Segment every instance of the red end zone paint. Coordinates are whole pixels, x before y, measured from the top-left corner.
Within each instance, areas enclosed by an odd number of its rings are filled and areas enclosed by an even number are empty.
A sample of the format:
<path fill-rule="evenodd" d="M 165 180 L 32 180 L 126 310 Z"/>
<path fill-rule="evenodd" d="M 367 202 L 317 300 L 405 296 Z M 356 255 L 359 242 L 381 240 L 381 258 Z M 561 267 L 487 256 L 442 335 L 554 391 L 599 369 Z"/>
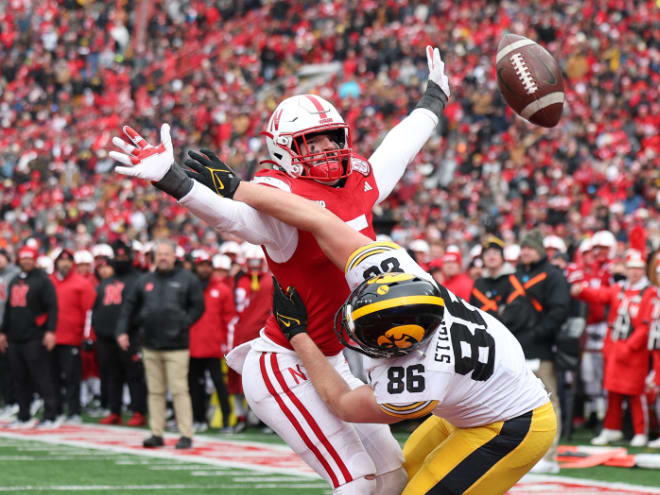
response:
<path fill-rule="evenodd" d="M 89 425 L 65 426 L 52 430 L 29 429 L 25 430 L 3 428 L 0 423 L 0 437 L 5 434 L 14 438 L 21 437 L 32 440 L 42 440 L 49 443 L 68 444 L 103 449 L 107 447 L 124 452 L 135 452 L 135 454 L 173 457 L 181 461 L 188 459 L 192 462 L 197 462 L 201 459 L 248 469 L 260 468 L 275 472 L 295 472 L 307 477 L 313 474 L 313 470 L 302 461 L 299 456 L 287 447 L 251 442 L 242 442 L 227 440 L 216 440 L 209 437 L 197 437 L 193 439 L 194 448 L 186 450 L 175 450 L 174 446 L 178 437 L 174 435 L 165 435 L 165 447 L 161 449 L 144 449 L 140 443 L 148 435 L 148 431 L 121 427 L 108 427 Z"/>

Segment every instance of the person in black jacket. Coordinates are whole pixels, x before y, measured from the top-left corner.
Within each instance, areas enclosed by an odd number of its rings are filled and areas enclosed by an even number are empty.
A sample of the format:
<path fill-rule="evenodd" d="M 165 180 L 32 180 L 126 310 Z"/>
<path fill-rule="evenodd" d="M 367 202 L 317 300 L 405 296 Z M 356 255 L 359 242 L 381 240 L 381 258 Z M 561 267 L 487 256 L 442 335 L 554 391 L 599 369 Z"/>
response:
<path fill-rule="evenodd" d="M 193 428 L 192 409 L 188 386 L 189 356 L 189 327 L 200 318 L 204 310 L 203 289 L 198 279 L 191 272 L 175 267 L 175 245 L 166 239 L 155 244 L 155 272 L 140 276 L 122 308 L 117 326 L 118 342 L 122 348 L 128 348 L 129 342 L 128 330 L 134 325 L 139 329 L 144 340 L 143 354 L 148 390 L 149 423 L 152 435 L 143 442 L 144 447 L 159 447 L 164 445 L 162 437 L 165 425 L 165 395 L 168 384 L 172 395 L 176 419 L 181 437 L 176 444 L 176 448 L 190 448 L 192 444 Z"/>
<path fill-rule="evenodd" d="M 484 276 L 476 279 L 471 293 L 470 304 L 494 316 L 499 319 L 501 313 L 507 298 L 512 290 L 511 284 L 509 278 L 515 271 L 514 267 L 504 261 L 503 250 L 504 252 L 504 241 L 493 235 L 489 235 L 483 244 L 483 248 L 482 257 L 484 265 Z"/>
<path fill-rule="evenodd" d="M 131 291 L 139 275 L 132 265 L 131 250 L 122 240 L 116 240 L 112 246 L 115 256 L 112 260 L 102 257 L 96 259 L 96 271 L 101 280 L 97 288 L 97 295 L 92 312 L 92 324 L 97 337 L 97 347 L 102 387 L 107 387 L 108 403 L 111 414 L 99 420 L 100 424 L 122 424 L 121 411 L 124 382 L 130 390 L 132 416 L 126 423 L 130 426 L 141 426 L 146 424 L 146 387 L 138 336 L 129 339 L 130 343 L 126 350 L 120 348 L 116 338 L 117 325 L 123 301 Z M 129 333 L 135 329 L 128 328 Z"/>
<path fill-rule="evenodd" d="M 46 274 L 36 267 L 37 250 L 25 245 L 18 253 L 20 272 L 10 283 L 8 289 L 8 298 L 0 332 L 0 352 L 8 352 L 11 379 L 15 385 L 19 406 L 18 420 L 16 426 L 26 428 L 34 426 L 37 420 L 31 418 L 30 409 L 32 394 L 32 384 L 36 385 L 37 390 L 44 401 L 44 420 L 39 427 L 48 428 L 56 427 L 56 416 L 57 400 L 49 366 L 50 360 L 49 354 L 55 346 L 55 328 L 57 321 L 57 300 L 54 286 Z"/>
<path fill-rule="evenodd" d="M 528 364 L 545 385 L 550 395 L 557 418 L 561 418 L 554 361 L 554 351 L 555 339 L 568 315 L 570 303 L 570 288 L 562 272 L 547 260 L 542 235 L 537 229 L 524 236 L 521 243 L 520 263 L 512 280 L 513 292 L 507 297 L 507 302 L 513 306 L 519 303 L 525 303 L 516 309 L 515 314 L 531 323 L 524 325 L 511 325 L 510 327 L 522 346 Z M 561 435 L 561 425 L 559 422 L 553 445 L 545 456 L 531 471 L 538 473 L 556 473 L 560 470 L 556 460 L 557 443 Z M 535 313 L 535 319 L 527 319 L 527 313 Z"/>

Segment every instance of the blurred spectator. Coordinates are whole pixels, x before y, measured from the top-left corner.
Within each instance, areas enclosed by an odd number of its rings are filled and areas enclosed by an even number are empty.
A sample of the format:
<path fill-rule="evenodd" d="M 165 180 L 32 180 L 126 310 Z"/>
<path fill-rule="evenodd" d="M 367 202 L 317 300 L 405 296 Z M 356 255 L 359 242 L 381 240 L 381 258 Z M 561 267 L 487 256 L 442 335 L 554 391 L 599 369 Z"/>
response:
<path fill-rule="evenodd" d="M 441 259 L 442 285 L 458 296 L 469 301 L 474 281 L 468 274 L 462 272 L 462 257 L 460 251 L 451 251 L 447 250 Z"/>
<path fill-rule="evenodd" d="M 555 339 L 555 356 L 554 360 L 557 373 L 558 390 L 560 405 L 563 417 L 561 419 L 563 437 L 570 441 L 573 429 L 573 414 L 576 389 L 577 373 L 581 355 L 581 342 L 586 325 L 587 308 L 585 303 L 571 297 L 567 318 L 557 335 Z M 568 256 L 557 248 L 550 262 L 562 272 L 569 284 L 582 280 L 584 276 L 581 268 L 575 264 L 569 262 Z M 544 238 L 544 245 L 548 253 L 548 246 Z"/>
<path fill-rule="evenodd" d="M 202 432 L 208 429 L 207 411 L 208 407 L 208 397 L 206 393 L 206 371 L 208 371 L 216 391 L 222 414 L 222 433 L 232 432 L 229 422 L 231 411 L 228 393 L 221 366 L 221 359 L 227 351 L 227 342 L 228 326 L 236 316 L 236 312 L 232 290 L 219 279 L 213 276 L 213 267 L 210 255 L 202 249 L 193 251 L 192 255 L 195 266 L 195 273 L 199 279 L 204 291 L 205 310 L 201 317 L 190 329 L 190 361 L 189 382 L 195 432 Z"/>
<path fill-rule="evenodd" d="M 521 242 L 521 261 L 511 282 L 514 291 L 506 298 L 509 303 L 519 298 L 529 301 L 536 315 L 534 324 L 515 333 L 522 347 L 530 367 L 543 382 L 548 390 L 557 418 L 561 417 L 553 350 L 555 339 L 568 314 L 570 298 L 569 287 L 562 273 L 548 261 L 541 233 L 537 229 L 526 233 Z M 558 427 L 553 445 L 545 456 L 531 471 L 538 473 L 559 473 L 559 466 L 556 459 L 558 441 L 561 435 L 561 425 L 558 421 Z"/>
<path fill-rule="evenodd" d="M 181 436 L 176 445 L 179 450 L 192 447 L 193 427 L 192 408 L 188 385 L 189 359 L 189 329 L 200 317 L 204 310 L 203 289 L 194 274 L 175 266 L 175 245 L 172 241 L 161 239 L 154 244 L 154 259 L 155 271 L 146 273 L 140 276 L 122 306 L 117 326 L 118 342 L 125 351 L 130 344 L 127 330 L 133 326 L 138 327 L 144 337 L 143 357 L 148 391 L 149 424 L 152 436 L 144 440 L 143 445 L 150 448 L 164 446 L 163 436 L 166 409 L 165 396 L 168 385 L 172 395 L 177 424 Z"/>
<path fill-rule="evenodd" d="M 649 330 L 648 348 L 652 356 L 652 370 L 647 379 L 647 387 L 651 389 L 652 393 L 655 397 L 656 425 L 660 425 L 660 298 L 656 298 L 653 302 Z M 657 292 L 658 288 L 658 282 L 660 275 L 660 264 L 656 263 L 654 271 L 656 283 L 654 284 Z M 660 448 L 660 436 L 656 439 L 648 442 L 647 446 L 653 448 Z"/>
<path fill-rule="evenodd" d="M 19 428 L 30 428 L 36 425 L 36 419 L 31 418 L 30 406 L 32 397 L 33 383 L 44 402 L 44 417 L 40 427 L 49 428 L 57 427 L 56 416 L 58 403 L 50 368 L 51 354 L 56 342 L 55 331 L 58 307 L 57 298 L 53 284 L 47 275 L 36 267 L 37 252 L 33 247 L 25 246 L 18 250 L 19 273 L 10 283 L 8 289 L 8 298 L 0 331 L 0 352 L 8 352 L 10 379 L 14 384 L 19 407 L 17 421 L 11 424 Z"/>
<path fill-rule="evenodd" d="M 514 267 L 504 261 L 504 241 L 493 235 L 489 235 L 486 239 L 483 245 L 482 257 L 484 266 L 484 276 L 475 280 L 469 302 L 476 307 L 498 318 L 503 308 L 508 296 L 513 289 L 509 280 L 509 276 L 515 272 Z"/>
<path fill-rule="evenodd" d="M 415 159 L 397 189 L 379 208 L 385 231 L 400 239 L 428 239 L 432 260 L 443 255 L 433 247 L 456 243 L 464 254 L 487 233 L 498 231 L 505 242 L 505 261 L 517 265 L 516 237 L 534 226 L 560 238 L 570 249 L 600 230 L 610 230 L 615 243 L 606 249 L 620 255 L 643 211 L 651 249 L 660 246 L 660 63 L 658 54 L 656 1 L 645 0 L 614 8 L 609 2 L 557 0 L 548 5 L 480 0 L 462 4 L 441 2 L 420 7 L 404 1 L 378 5 L 368 2 L 302 3 L 227 2 L 200 10 L 188 1 L 176 9 L 156 3 L 151 18 L 141 19 L 137 2 L 18 2 L 0 14 L 0 44 L 3 48 L 0 75 L 0 248 L 20 245 L 34 236 L 45 252 L 61 244 L 79 248 L 123 237 L 147 245 L 150 239 L 170 236 L 189 251 L 199 247 L 211 229 L 186 214 L 181 206 L 134 180 L 107 181 L 112 164 L 105 151 L 121 120 L 152 130 L 162 121 L 172 122 L 175 149 L 207 147 L 218 151 L 233 168 L 250 177 L 265 149 L 256 134 L 281 99 L 300 92 L 316 93 L 337 102 L 362 150 L 371 149 L 415 104 L 423 89 L 426 67 L 420 49 L 429 41 L 440 46 L 451 82 L 452 94 L 439 130 Z M 557 128 L 543 131 L 516 117 L 500 98 L 490 57 L 505 30 L 537 39 L 557 58 L 567 78 L 564 114 Z M 603 400 L 598 360 L 606 325 L 591 303 L 582 371 L 587 396 L 587 412 L 597 417 Z M 608 286 L 614 274 L 599 261 L 584 261 L 590 283 Z M 52 260 L 44 256 L 37 264 L 52 272 Z M 146 257 L 135 255 L 135 263 L 146 270 Z M 424 10 L 422 25 L 416 11 Z M 241 268 L 234 262 L 232 276 Z"/>
<path fill-rule="evenodd" d="M 424 269 L 427 270 L 428 268 L 430 249 L 429 244 L 423 239 L 414 239 L 409 245 L 409 250 L 413 252 L 413 257 L 418 264 Z"/>
<path fill-rule="evenodd" d="M 74 253 L 74 262 L 77 273 L 88 280 L 94 287 L 98 282 L 94 273 L 94 259 L 91 252 L 85 249 L 83 250 L 79 250 Z"/>
<path fill-rule="evenodd" d="M 139 339 L 136 327 L 122 328 L 129 336 L 126 348 L 120 347 L 117 341 L 118 333 L 118 322 L 122 305 L 133 289 L 139 274 L 132 266 L 131 252 L 126 244 L 120 240 L 113 242 L 114 250 L 105 252 L 111 254 L 118 253 L 115 259 L 100 256 L 96 257 L 96 270 L 100 280 L 96 290 L 96 297 L 92 314 L 92 325 L 97 338 L 97 345 L 102 386 L 106 391 L 109 414 L 100 420 L 99 424 L 123 424 L 121 415 L 124 384 L 128 385 L 130 395 L 132 416 L 126 423 L 130 426 L 141 426 L 146 424 L 146 387 Z"/>
<path fill-rule="evenodd" d="M 95 289 L 89 281 L 74 270 L 73 252 L 67 249 L 62 249 L 55 258 L 55 272 L 49 276 L 56 290 L 58 310 L 55 334 L 56 342 L 52 357 L 53 375 L 58 401 L 58 414 L 62 414 L 66 405 L 67 424 L 78 424 L 82 423 L 81 414 L 81 404 L 80 400 L 82 376 L 82 367 L 81 354 L 83 341 L 91 323 L 91 311 L 95 297 Z"/>
<path fill-rule="evenodd" d="M 246 298 L 243 302 L 243 309 L 239 312 L 237 321 L 234 327 L 233 348 L 258 337 L 260 330 L 264 328 L 267 319 L 271 312 L 273 288 L 272 276 L 268 269 L 262 247 L 250 244 L 246 244 L 243 254 L 245 261 L 245 269 L 242 277 L 238 280 L 237 292 L 246 286 L 249 280 L 249 290 L 245 290 Z M 247 425 L 247 412 L 243 406 L 244 400 L 241 375 L 230 369 L 228 376 L 228 384 L 229 392 L 233 397 L 237 423 L 234 428 L 235 432 L 241 432 Z"/>
<path fill-rule="evenodd" d="M 9 377 L 9 367 L 6 352 L 0 353 L 0 400 L 2 404 L 2 408 L 0 408 L 0 417 L 6 414 L 10 415 L 16 408 L 14 407 L 16 401 L 14 387 Z M 9 284 L 12 280 L 20 271 L 17 266 L 11 263 L 9 254 L 5 249 L 0 249 L 0 322 L 2 321 L 7 300 Z"/>
<path fill-rule="evenodd" d="M 97 337 L 92 330 L 90 325 L 86 325 L 83 343 L 81 352 L 82 372 L 81 397 L 81 403 L 83 407 L 91 406 L 95 399 L 99 397 L 101 392 L 100 387 L 100 375 L 97 352 L 95 342 Z M 91 283 L 93 287 L 97 286 L 98 280 L 94 271 L 94 259 L 92 253 L 86 249 L 82 249 L 74 252 L 73 258 L 76 272 Z M 89 411 L 95 414 L 96 408 Z"/>
<path fill-rule="evenodd" d="M 599 435 L 591 440 L 593 445 L 605 445 L 611 442 L 623 439 L 622 426 L 623 416 L 623 400 L 627 399 L 633 420 L 634 436 L 631 441 L 631 446 L 640 447 L 646 445 L 648 438 L 647 424 L 648 412 L 644 394 L 650 359 L 648 345 L 650 316 L 657 293 L 645 275 L 646 261 L 638 250 L 629 249 L 626 255 L 626 281 L 609 287 L 595 288 L 589 287 L 584 284 L 574 284 L 571 289 L 572 296 L 588 301 L 593 301 L 608 305 L 610 309 L 608 316 L 608 329 L 603 348 L 605 366 L 604 387 L 607 392 L 607 409 L 603 429 Z"/>
<path fill-rule="evenodd" d="M 175 149 L 210 147 L 224 154 L 229 164 L 250 176 L 264 148 L 255 135 L 278 101 L 293 93 L 314 92 L 338 102 L 361 147 L 369 150 L 416 103 L 424 83 L 425 64 L 419 48 L 431 40 L 445 56 L 453 93 L 439 132 L 416 157 L 397 192 L 381 206 L 383 218 L 394 219 L 406 237 L 458 243 L 464 252 L 487 231 L 486 226 L 494 217 L 504 239 L 537 223 L 551 225 L 566 244 L 603 228 L 614 229 L 624 242 L 630 220 L 640 208 L 648 210 L 648 223 L 658 225 L 660 158 L 658 87 L 660 80 L 653 0 L 641 0 L 628 12 L 591 0 L 576 7 L 568 0 L 542 6 L 478 1 L 465 5 L 442 4 L 428 6 L 422 30 L 409 2 L 387 4 L 376 10 L 370 3 L 339 3 L 334 6 L 291 4 L 273 22 L 275 5 L 249 2 L 228 8 L 196 10 L 190 4 L 176 10 L 157 6 L 142 33 L 138 2 L 96 2 L 82 6 L 68 2 L 25 3 L 1 15 L 4 54 L 0 75 L 0 163 L 3 231 L 0 246 L 16 245 L 32 234 L 50 244 L 71 240 L 77 248 L 89 244 L 89 239 L 111 241 L 122 234 L 141 242 L 171 233 L 188 249 L 197 248 L 208 227 L 181 214 L 182 208 L 136 181 L 108 182 L 103 174 L 112 166 L 104 149 L 122 119 L 150 128 L 164 121 L 172 122 Z M 556 56 L 567 76 L 565 113 L 558 127 L 542 132 L 515 116 L 500 98 L 489 56 L 506 30 L 539 40 Z M 222 19 L 222 31 L 207 19 Z"/>
<path fill-rule="evenodd" d="M 231 259 L 227 256 L 222 254 L 217 254 L 212 257 L 213 273 L 213 277 L 224 284 L 228 287 L 233 290 L 233 280 L 230 275 L 230 272 L 232 265 Z"/>

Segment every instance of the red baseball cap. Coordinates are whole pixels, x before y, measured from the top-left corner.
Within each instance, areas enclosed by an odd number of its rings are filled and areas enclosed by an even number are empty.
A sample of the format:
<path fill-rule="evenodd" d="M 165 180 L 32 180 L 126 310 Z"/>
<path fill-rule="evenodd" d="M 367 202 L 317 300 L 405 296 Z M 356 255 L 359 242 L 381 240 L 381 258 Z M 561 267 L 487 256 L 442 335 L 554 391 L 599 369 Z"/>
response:
<path fill-rule="evenodd" d="M 18 250 L 18 259 L 27 258 L 31 258 L 36 260 L 37 256 L 37 250 L 29 246 L 24 246 Z"/>
<path fill-rule="evenodd" d="M 445 252 L 441 259 L 442 263 L 455 262 L 459 264 L 460 265 L 462 261 L 462 257 L 460 252 L 450 251 L 452 252 Z"/>

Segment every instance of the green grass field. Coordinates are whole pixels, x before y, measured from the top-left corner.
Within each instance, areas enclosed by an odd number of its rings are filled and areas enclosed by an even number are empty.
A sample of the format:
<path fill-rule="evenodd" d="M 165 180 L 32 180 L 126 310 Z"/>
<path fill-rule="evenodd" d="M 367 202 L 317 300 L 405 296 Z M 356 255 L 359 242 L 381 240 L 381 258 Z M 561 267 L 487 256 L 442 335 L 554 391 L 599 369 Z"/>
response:
<path fill-rule="evenodd" d="M 185 493 L 190 494 L 240 495 L 255 494 L 291 495 L 296 494 L 328 494 L 332 492 L 323 480 L 230 468 L 166 459 L 47 444 L 39 441 L 0 438 L 0 494 L 26 493 L 53 494 L 74 493 L 80 495 L 117 494 L 156 495 Z"/>
<path fill-rule="evenodd" d="M 201 463 L 187 460 L 135 454 L 61 444 L 34 439 L 0 436 L 0 494 L 52 494 L 73 493 L 82 495 L 115 494 L 135 495 L 152 494 L 162 495 L 183 493 L 194 494 L 248 495 L 253 494 L 294 495 L 312 495 L 331 494 L 331 489 L 323 480 L 306 475 L 284 474 Z M 660 470 L 597 467 L 586 469 L 563 469 L 560 476 L 660 488 Z M 274 445 L 283 444 L 276 436 L 264 434 L 255 429 L 239 435 L 223 436 L 213 432 L 203 437 L 241 442 L 257 442 Z M 579 430 L 574 437 L 575 443 L 588 443 L 589 432 Z M 630 453 L 652 453 L 651 449 L 629 449 Z M 397 431 L 396 436 L 402 443 L 408 434 L 404 431 Z M 136 430 L 136 438 L 141 438 L 148 432 Z"/>

